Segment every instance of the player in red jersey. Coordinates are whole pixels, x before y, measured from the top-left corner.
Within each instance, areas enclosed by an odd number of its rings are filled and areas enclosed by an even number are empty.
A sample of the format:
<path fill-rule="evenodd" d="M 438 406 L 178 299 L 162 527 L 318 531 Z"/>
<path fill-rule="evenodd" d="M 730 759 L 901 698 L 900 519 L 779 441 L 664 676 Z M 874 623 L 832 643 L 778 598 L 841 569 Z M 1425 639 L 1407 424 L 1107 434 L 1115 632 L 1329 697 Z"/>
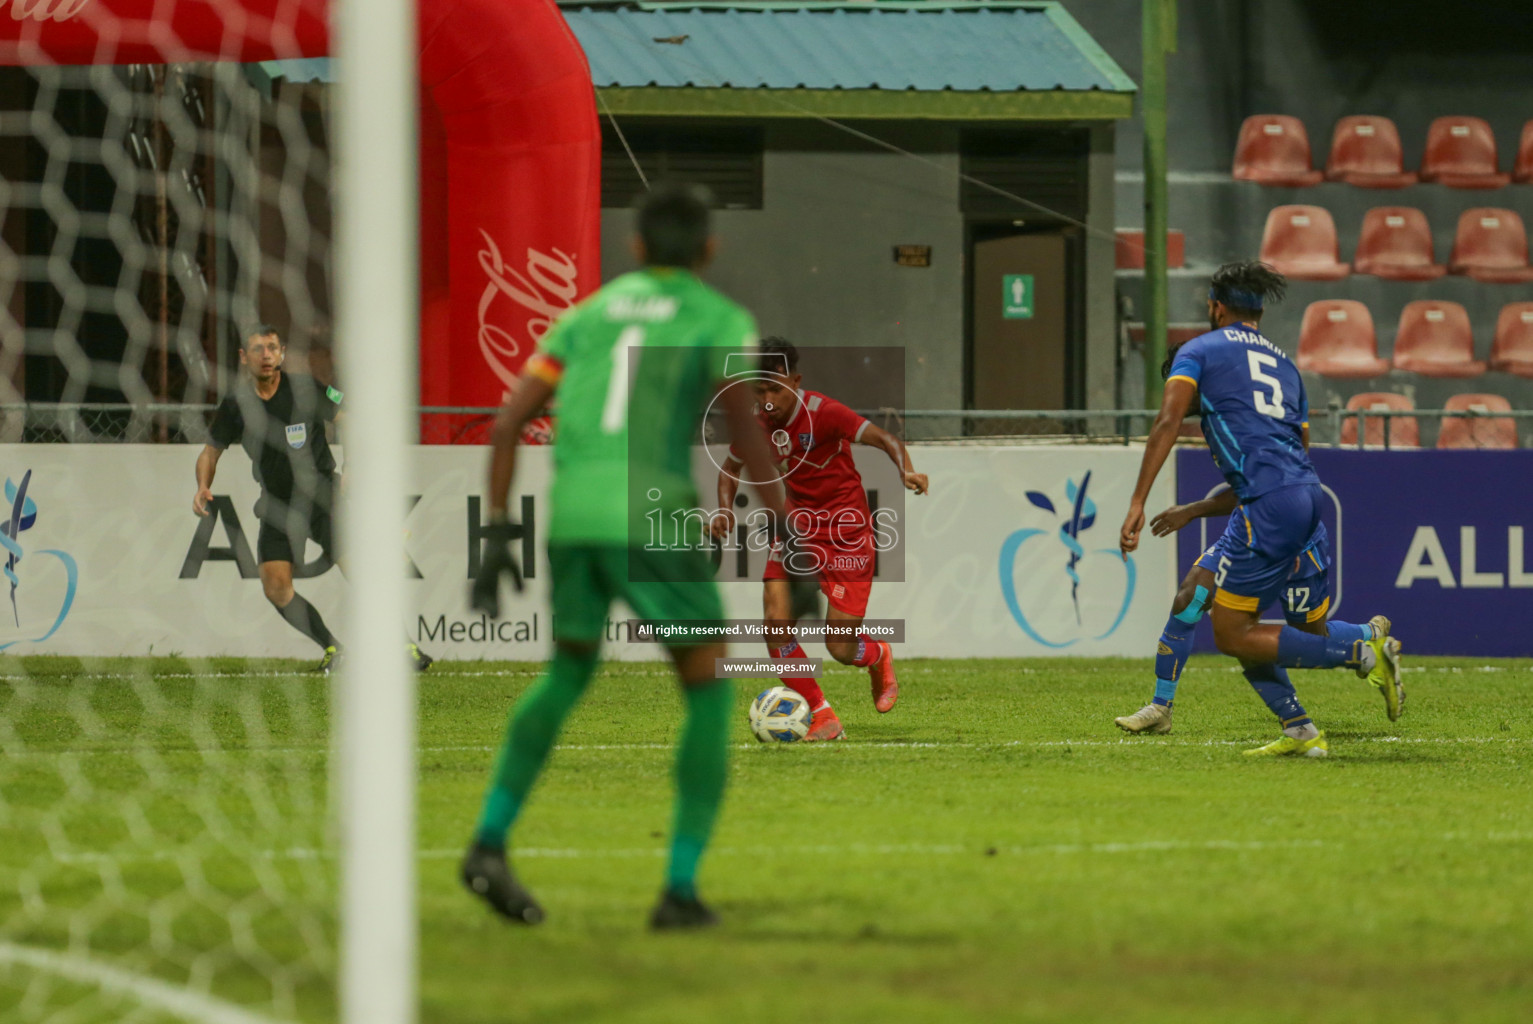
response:
<path fill-rule="evenodd" d="M 796 347 L 781 338 L 765 338 L 759 345 L 761 373 L 755 383 L 760 421 L 776 452 L 787 493 L 790 519 L 830 606 L 826 619 L 839 635 L 826 640 L 827 651 L 840 663 L 868 668 L 875 707 L 881 714 L 892 710 L 899 696 L 890 645 L 861 632 L 874 574 L 875 537 L 868 502 L 849 447 L 856 442 L 884 450 L 899 468 L 904 486 L 918 494 L 928 493 L 928 477 L 914 471 L 908 452 L 901 441 L 825 394 L 802 390 Z M 775 659 L 808 658 L 793 635 L 788 578 L 778 550 L 770 554 L 764 576 L 764 605 L 768 650 Z M 782 683 L 804 696 L 814 711 L 808 741 L 841 739 L 845 731 L 814 678 L 785 676 Z M 713 535 L 724 538 L 734 530 L 734 505 L 742 464 L 732 449 L 717 482 L 720 510 L 712 520 Z"/>

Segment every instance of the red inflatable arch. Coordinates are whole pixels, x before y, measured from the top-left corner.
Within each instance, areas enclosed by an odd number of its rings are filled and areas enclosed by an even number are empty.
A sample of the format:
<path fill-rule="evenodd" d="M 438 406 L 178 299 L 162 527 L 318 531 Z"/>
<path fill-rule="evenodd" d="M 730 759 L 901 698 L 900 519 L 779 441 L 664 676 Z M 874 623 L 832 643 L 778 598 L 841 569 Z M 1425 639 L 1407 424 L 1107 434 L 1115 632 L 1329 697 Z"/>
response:
<path fill-rule="evenodd" d="M 599 284 L 600 142 L 593 87 L 584 54 L 552 0 L 420 0 L 418 20 L 421 94 L 421 400 L 424 405 L 494 406 L 554 316 Z M 0 64 L 172 63 L 205 60 L 256 61 L 328 54 L 328 0 L 0 0 Z"/>

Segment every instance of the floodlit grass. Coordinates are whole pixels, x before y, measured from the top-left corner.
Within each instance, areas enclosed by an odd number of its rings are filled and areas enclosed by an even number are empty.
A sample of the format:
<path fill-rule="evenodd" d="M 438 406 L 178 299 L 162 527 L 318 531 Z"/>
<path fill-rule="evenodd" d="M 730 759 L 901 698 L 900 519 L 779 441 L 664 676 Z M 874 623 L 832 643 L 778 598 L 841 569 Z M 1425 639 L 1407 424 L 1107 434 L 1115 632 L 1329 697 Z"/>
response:
<path fill-rule="evenodd" d="M 660 885 L 670 813 L 670 749 L 682 704 L 660 666 L 607 667 L 572 721 L 515 835 L 517 870 L 548 908 L 549 922 L 534 930 L 507 927 L 459 889 L 455 875 L 511 700 L 534 678 L 533 665 L 441 664 L 421 680 L 420 820 L 423 1020 L 430 1022 L 1075 1021 L 1525 1021 L 1533 1018 L 1533 784 L 1532 662 L 1412 661 L 1406 717 L 1391 725 L 1376 694 L 1348 673 L 1294 673 L 1303 700 L 1332 740 L 1329 760 L 1250 760 L 1239 751 L 1276 736 L 1276 726 L 1229 662 L 1209 657 L 1188 668 L 1172 737 L 1125 738 L 1110 723 L 1148 698 L 1145 661 L 901 661 L 902 703 L 890 716 L 873 713 L 863 673 L 832 667 L 825 685 L 848 727 L 844 744 L 760 747 L 747 737 L 741 686 L 732 787 L 701 885 L 726 922 L 710 935 L 650 936 L 642 926 Z M 332 1019 L 334 861 L 326 811 L 327 685 L 282 663 L 62 662 L 16 660 L 0 682 L 0 941 L 82 955 L 291 1019 Z M 133 1009 L 134 1001 L 23 966 L 0 967 L 0 1020 L 172 1020 Z"/>

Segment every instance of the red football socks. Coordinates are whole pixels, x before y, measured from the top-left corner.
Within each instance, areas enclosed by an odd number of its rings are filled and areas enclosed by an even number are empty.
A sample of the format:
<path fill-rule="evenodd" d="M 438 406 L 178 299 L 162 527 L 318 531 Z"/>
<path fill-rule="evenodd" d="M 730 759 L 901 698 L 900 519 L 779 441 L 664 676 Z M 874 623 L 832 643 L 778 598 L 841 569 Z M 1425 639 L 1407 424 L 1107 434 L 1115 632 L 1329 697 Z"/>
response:
<path fill-rule="evenodd" d="M 826 703 L 822 689 L 812 677 L 785 677 L 781 680 L 783 685 L 800 694 L 808 702 L 812 712 L 820 710 Z M 792 641 L 780 648 L 769 648 L 769 653 L 776 659 L 798 658 L 807 660 L 807 655 L 796 641 Z"/>
<path fill-rule="evenodd" d="M 868 667 L 877 663 L 882 655 L 883 648 L 881 643 L 874 640 L 865 633 L 859 633 L 857 638 L 858 642 L 857 654 L 853 664 L 859 667 Z"/>

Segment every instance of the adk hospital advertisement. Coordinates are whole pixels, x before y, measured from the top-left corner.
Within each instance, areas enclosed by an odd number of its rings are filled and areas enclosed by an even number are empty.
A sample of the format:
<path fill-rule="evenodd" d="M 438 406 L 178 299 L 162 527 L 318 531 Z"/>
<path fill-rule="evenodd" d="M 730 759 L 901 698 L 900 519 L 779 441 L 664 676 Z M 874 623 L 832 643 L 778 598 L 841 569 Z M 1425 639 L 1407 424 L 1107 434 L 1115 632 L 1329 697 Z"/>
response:
<path fill-rule="evenodd" d="M 884 454 L 860 447 L 856 456 L 874 508 L 881 510 L 880 566 L 868 610 L 869 619 L 902 620 L 904 655 L 954 657 L 1108 655 L 1150 658 L 1179 575 L 1224 524 L 1213 520 L 1191 523 L 1174 543 L 1149 537 L 1127 562 L 1117 553 L 1117 533 L 1138 467 L 1138 448 L 914 445 L 911 457 L 932 482 L 929 496 L 904 495 Z M 0 649 L 13 654 L 311 657 L 312 645 L 282 622 L 263 598 L 254 560 L 257 488 L 241 453 L 230 453 L 219 466 L 214 515 L 199 520 L 191 512 L 193 447 L 143 445 L 126 458 L 121 446 L 0 446 L 6 608 L 0 618 Z M 1527 655 L 1533 646 L 1521 624 L 1533 621 L 1533 561 L 1527 549 L 1533 509 L 1533 480 L 1522 452 L 1315 452 L 1328 491 L 1334 559 L 1334 614 L 1355 621 L 1383 611 L 1415 654 Z M 412 450 L 417 485 L 398 553 L 415 608 L 399 632 L 440 658 L 532 660 L 545 656 L 551 637 L 547 606 L 548 448 L 525 450 L 510 507 L 528 528 L 522 551 L 528 589 L 503 601 L 503 618 L 493 622 L 469 611 L 466 598 L 483 524 L 484 448 L 423 446 Z M 716 553 L 729 616 L 747 621 L 761 616 L 761 550 Z M 1148 511 L 1204 496 L 1221 483 L 1205 451 L 1187 449 L 1162 473 Z M 344 572 L 311 562 L 295 585 L 344 634 Z M 652 659 L 661 653 L 655 644 L 628 642 L 627 609 L 615 606 L 605 655 Z M 702 457 L 696 471 L 704 508 L 713 494 L 715 469 Z M 1488 481 L 1497 481 L 1497 502 L 1476 501 Z"/>

